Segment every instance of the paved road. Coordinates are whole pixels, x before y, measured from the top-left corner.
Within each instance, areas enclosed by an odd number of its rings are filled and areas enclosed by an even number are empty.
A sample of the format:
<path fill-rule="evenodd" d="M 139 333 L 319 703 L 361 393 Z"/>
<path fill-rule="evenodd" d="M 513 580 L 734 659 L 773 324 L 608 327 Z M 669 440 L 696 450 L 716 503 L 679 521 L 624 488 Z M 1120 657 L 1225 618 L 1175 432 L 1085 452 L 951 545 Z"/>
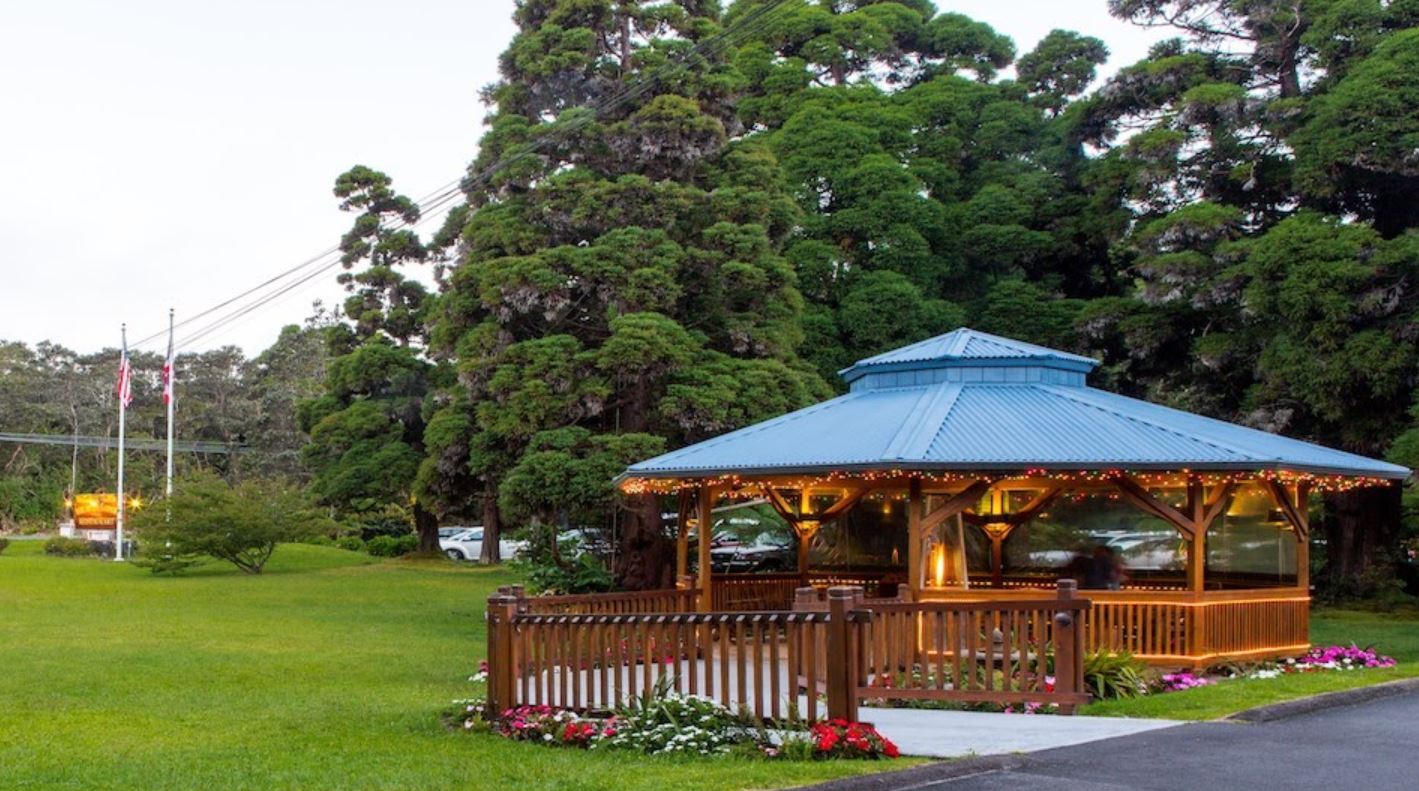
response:
<path fill-rule="evenodd" d="M 1046 791 L 1117 791 L 1122 788 L 1155 791 L 1256 791 L 1318 789 L 1329 791 L 1414 791 L 1419 788 L 1419 693 L 1411 693 L 1261 724 L 1219 722 L 1199 723 L 1021 756 L 1017 767 L 916 786 L 935 791 L 1017 791 L 1024 788 Z"/>

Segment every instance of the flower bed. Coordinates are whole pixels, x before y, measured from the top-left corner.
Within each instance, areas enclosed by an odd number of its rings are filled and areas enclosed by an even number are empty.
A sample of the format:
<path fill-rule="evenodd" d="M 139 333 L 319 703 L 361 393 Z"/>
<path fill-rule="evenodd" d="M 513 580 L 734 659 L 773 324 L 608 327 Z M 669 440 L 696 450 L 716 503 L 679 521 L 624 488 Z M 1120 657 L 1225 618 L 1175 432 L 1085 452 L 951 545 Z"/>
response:
<path fill-rule="evenodd" d="M 874 759 L 899 757 L 899 751 L 895 744 L 881 734 L 873 727 L 866 724 L 839 719 L 816 723 L 810 728 L 809 735 L 812 742 L 815 755 L 822 758 L 857 758 Z"/>
<path fill-rule="evenodd" d="M 653 755 L 683 755 L 710 756 L 731 753 L 768 758 L 787 759 L 896 758 L 898 747 L 868 724 L 835 720 L 810 727 L 783 723 L 772 732 L 710 699 L 661 689 L 608 716 L 594 716 L 544 705 L 527 705 L 510 708 L 491 718 L 482 699 L 457 700 L 443 715 L 448 726 L 462 730 L 489 733 L 508 739 L 556 747 L 605 750 L 618 749 Z"/>

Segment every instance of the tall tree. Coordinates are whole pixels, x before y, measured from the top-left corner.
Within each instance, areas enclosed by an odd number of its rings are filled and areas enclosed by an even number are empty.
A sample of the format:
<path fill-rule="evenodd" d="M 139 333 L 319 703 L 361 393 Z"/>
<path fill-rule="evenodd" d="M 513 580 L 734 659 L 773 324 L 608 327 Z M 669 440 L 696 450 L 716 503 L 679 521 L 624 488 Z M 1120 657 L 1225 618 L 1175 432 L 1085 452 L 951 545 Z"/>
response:
<path fill-rule="evenodd" d="M 408 225 L 420 218 L 419 206 L 393 190 L 389 176 L 358 165 L 337 178 L 334 193 L 342 200 L 341 209 L 358 213 L 350 231 L 341 239 L 342 261 L 348 271 L 341 279 L 351 293 L 344 306 L 351 324 L 332 326 L 325 332 L 330 356 L 324 394 L 300 404 L 299 425 L 311 438 L 300 457 L 313 473 L 312 490 L 321 501 L 353 519 L 372 519 L 389 506 L 408 508 L 409 520 L 418 535 L 420 552 L 438 552 L 437 513 L 415 494 L 415 479 L 424 454 L 425 404 L 434 370 L 419 346 L 430 301 L 428 292 L 399 269 L 427 260 L 427 249 Z"/>
<path fill-rule="evenodd" d="M 460 386 L 437 417 L 438 459 L 425 464 L 424 487 L 478 498 L 518 517 L 620 524 L 619 583 L 631 589 L 672 584 L 674 545 L 665 538 L 655 497 L 617 499 L 608 478 L 553 512 L 531 481 L 578 480 L 571 469 L 585 463 L 602 472 L 662 447 L 699 439 L 811 401 L 825 392 L 824 384 L 797 359 L 802 299 L 779 248 L 796 215 L 772 154 L 756 141 L 733 141 L 742 129 L 733 106 L 746 84 L 715 42 L 696 47 L 722 30 L 715 6 L 698 2 L 631 2 L 627 0 L 527 0 L 516 9 L 519 32 L 501 60 L 501 79 L 485 93 L 495 107 L 473 171 L 483 174 L 502 161 L 493 176 L 470 179 L 458 259 L 433 332 L 436 352 L 457 361 Z M 643 84 L 648 89 L 634 102 L 591 105 Z"/>

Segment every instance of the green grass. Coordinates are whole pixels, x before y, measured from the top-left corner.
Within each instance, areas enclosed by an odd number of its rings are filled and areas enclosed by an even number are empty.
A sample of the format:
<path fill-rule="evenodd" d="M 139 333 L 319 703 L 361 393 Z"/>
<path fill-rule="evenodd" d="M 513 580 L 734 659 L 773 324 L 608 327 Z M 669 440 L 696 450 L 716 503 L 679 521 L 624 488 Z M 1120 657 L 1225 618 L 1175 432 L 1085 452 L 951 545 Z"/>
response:
<path fill-rule="evenodd" d="M 787 763 L 740 759 L 675 759 L 551 749 L 445 730 L 436 715 L 449 701 L 475 692 L 467 680 L 485 650 L 482 605 L 491 589 L 512 579 L 503 571 L 432 562 L 381 561 L 329 548 L 290 546 L 279 548 L 265 574 L 253 578 L 216 564 L 177 578 L 157 577 L 127 564 L 41 556 L 39 542 L 14 542 L 0 558 L 0 785 L 7 789 L 453 789 L 727 789 L 789 787 L 893 766 L 860 762 Z"/>
<path fill-rule="evenodd" d="M 1362 647 L 1373 646 L 1381 653 L 1394 657 L 1398 662 L 1394 668 L 1287 675 L 1272 679 L 1235 679 L 1185 691 L 1125 700 L 1104 701 L 1085 707 L 1081 713 L 1096 715 L 1163 718 L 1190 720 L 1213 719 L 1251 708 L 1315 694 L 1419 676 L 1419 618 L 1413 614 L 1377 613 L 1336 610 L 1317 610 L 1311 616 L 1311 639 L 1313 644 L 1322 645 L 1354 643 Z"/>

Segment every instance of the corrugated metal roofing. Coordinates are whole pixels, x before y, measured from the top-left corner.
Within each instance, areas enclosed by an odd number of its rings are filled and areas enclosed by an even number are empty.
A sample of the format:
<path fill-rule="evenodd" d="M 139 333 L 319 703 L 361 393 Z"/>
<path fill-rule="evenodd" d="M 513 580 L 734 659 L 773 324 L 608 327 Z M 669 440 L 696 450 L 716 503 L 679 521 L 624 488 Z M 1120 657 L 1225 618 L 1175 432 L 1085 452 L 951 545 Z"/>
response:
<path fill-rule="evenodd" d="M 961 327 L 954 331 L 858 361 L 852 368 L 895 363 L 948 360 L 1010 360 L 1041 359 L 1084 363 L 1091 367 L 1097 366 L 1097 361 L 1091 358 Z"/>
<path fill-rule="evenodd" d="M 693 477 L 734 473 L 821 472 L 878 469 L 956 470 L 1072 469 L 1177 469 L 1249 471 L 1283 469 L 1322 474 L 1404 478 L 1411 472 L 1404 467 L 1094 389 L 1038 381 L 1010 382 L 937 382 L 900 386 L 870 387 L 633 465 L 625 473 L 632 477 Z M 1029 350 L 1028 359 L 1058 359 L 1071 366 L 1083 358 L 966 330 L 959 331 L 905 349 L 890 362 L 901 363 L 914 354 L 925 364 L 974 352 L 985 366 L 1007 352 L 999 349 Z"/>

